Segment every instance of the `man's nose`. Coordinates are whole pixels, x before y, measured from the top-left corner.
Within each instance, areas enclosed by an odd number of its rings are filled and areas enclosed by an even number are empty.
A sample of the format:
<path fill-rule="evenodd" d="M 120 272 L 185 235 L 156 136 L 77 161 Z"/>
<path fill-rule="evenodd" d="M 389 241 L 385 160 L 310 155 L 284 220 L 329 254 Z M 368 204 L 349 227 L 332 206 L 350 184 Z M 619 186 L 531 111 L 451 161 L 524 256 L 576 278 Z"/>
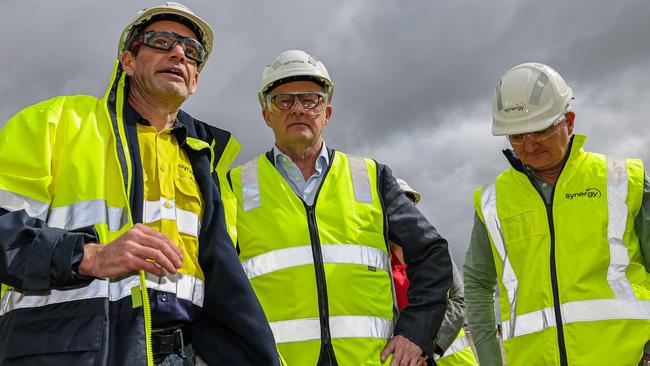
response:
<path fill-rule="evenodd" d="M 181 43 L 179 42 L 175 42 L 175 43 L 172 47 L 168 52 L 169 52 L 170 57 L 175 57 L 180 59 L 184 61 L 186 60 L 185 52 Z"/>
<path fill-rule="evenodd" d="M 536 147 L 538 142 L 537 142 L 536 138 L 529 134 L 525 134 L 524 137 L 524 145 L 525 151 L 529 151 L 530 152 L 534 151 Z"/>
<path fill-rule="evenodd" d="M 304 113 L 305 109 L 302 105 L 300 101 L 300 99 L 298 95 L 294 95 L 293 98 L 293 103 L 290 109 L 291 111 L 291 113 Z M 298 106 L 299 110 L 296 110 L 296 106 Z"/>

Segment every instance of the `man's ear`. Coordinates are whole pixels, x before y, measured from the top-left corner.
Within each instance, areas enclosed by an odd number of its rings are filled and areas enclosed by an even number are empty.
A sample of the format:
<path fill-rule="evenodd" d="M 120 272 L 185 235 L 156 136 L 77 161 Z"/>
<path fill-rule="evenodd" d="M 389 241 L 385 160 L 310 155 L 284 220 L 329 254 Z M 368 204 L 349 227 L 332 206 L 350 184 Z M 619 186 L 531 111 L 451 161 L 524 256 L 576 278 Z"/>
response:
<path fill-rule="evenodd" d="M 327 125 L 331 117 L 333 112 L 333 108 L 331 104 L 327 106 L 325 110 L 325 125 Z"/>
<path fill-rule="evenodd" d="M 572 112 L 567 113 L 566 120 L 567 118 L 567 122 L 568 134 L 570 135 L 573 133 L 575 116 L 575 112 L 571 111 Z"/>
<path fill-rule="evenodd" d="M 131 51 L 126 50 L 120 57 L 120 62 L 122 66 L 122 67 L 128 76 L 132 76 L 134 71 L 133 68 L 133 64 L 135 57 L 131 52 Z"/>
<path fill-rule="evenodd" d="M 265 106 L 262 110 L 263 117 L 268 127 L 272 127 L 271 126 L 269 118 L 269 112 L 267 108 Z"/>
<path fill-rule="evenodd" d="M 199 78 L 199 72 L 196 72 L 194 75 L 193 80 L 190 91 L 190 95 L 193 95 L 195 92 L 198 86 Z"/>

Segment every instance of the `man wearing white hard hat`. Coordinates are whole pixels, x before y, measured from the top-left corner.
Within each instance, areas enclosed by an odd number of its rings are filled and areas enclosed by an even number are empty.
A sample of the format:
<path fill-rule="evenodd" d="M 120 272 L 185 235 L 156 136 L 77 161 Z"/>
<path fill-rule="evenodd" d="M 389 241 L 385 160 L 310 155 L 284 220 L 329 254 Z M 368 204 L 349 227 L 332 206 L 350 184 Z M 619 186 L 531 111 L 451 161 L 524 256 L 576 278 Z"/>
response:
<path fill-rule="evenodd" d="M 434 348 L 436 363 L 440 366 L 473 366 L 478 365 L 467 337 L 464 332 L 463 327 L 465 323 L 465 311 L 464 290 L 461 276 L 457 266 L 452 256 L 452 282 L 449 292 L 444 319 L 434 341 Z M 409 281 L 406 275 L 407 267 L 405 263 L 401 246 L 390 241 L 391 257 L 391 265 L 396 297 L 399 311 L 408 305 L 407 291 L 409 286 Z M 413 204 L 417 205 L 421 197 L 420 193 L 410 186 L 404 179 L 396 178 L 398 183 L 404 194 Z"/>
<path fill-rule="evenodd" d="M 282 53 L 264 69 L 259 96 L 265 123 L 274 131 L 275 143 L 271 150 L 233 170 L 230 179 L 238 202 L 237 231 L 241 262 L 270 322 L 280 353 L 289 365 L 416 365 L 433 353 L 433 338 L 444 316 L 446 296 L 451 280 L 451 268 L 446 242 L 402 193 L 389 168 L 374 161 L 333 150 L 324 143 L 322 134 L 332 115 L 333 84 L 324 64 L 304 51 L 291 50 Z M 409 305 L 395 319 L 387 240 L 402 244 L 411 282 Z"/>
<path fill-rule="evenodd" d="M 23 365 L 191 365 L 202 360 L 211 365 L 274 365 L 279 363 L 272 334 L 261 308 L 243 272 L 235 248 L 235 201 L 224 174 L 240 148 L 229 133 L 195 119 L 179 108 L 196 91 L 199 75 L 212 49 L 213 34 L 209 25 L 182 4 L 170 2 L 142 10 L 122 32 L 112 80 L 103 99 L 90 96 L 60 96 L 26 108 L 9 120 L 0 133 L 0 275 L 2 286 L 0 309 L 0 364 Z"/>
<path fill-rule="evenodd" d="M 525 63 L 512 68 L 501 77 L 494 92 L 492 134 L 507 137 L 513 149 L 503 151 L 511 166 L 494 180 L 477 189 L 474 195 L 475 217 L 470 246 L 466 256 L 464 272 L 468 320 L 481 365 L 501 365 L 504 360 L 509 365 L 633 365 L 649 363 L 650 311 L 650 186 L 641 161 L 597 154 L 583 150 L 586 136 L 573 133 L 576 114 L 570 107 L 573 91 L 553 68 L 539 63 Z M 505 356 L 501 355 L 494 328 L 494 287 L 497 283 Z"/>

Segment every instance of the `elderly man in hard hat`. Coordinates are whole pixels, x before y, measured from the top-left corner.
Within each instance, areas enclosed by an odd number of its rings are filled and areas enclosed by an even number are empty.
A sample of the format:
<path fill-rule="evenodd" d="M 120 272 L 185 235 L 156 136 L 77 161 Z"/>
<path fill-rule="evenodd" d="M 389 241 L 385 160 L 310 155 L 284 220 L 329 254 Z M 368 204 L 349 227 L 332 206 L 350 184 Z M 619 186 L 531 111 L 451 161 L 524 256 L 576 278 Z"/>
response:
<path fill-rule="evenodd" d="M 504 151 L 511 166 L 493 181 L 477 189 L 474 196 L 475 216 L 471 240 L 464 267 L 466 298 L 469 323 L 481 365 L 502 365 L 502 360 L 494 327 L 493 288 L 498 283 L 502 331 L 508 366 L 530 365 L 637 365 L 641 359 L 648 359 L 646 344 L 650 337 L 650 186 L 641 161 L 602 155 L 583 150 L 586 136 L 573 133 L 576 114 L 569 106 L 574 94 L 561 76 L 549 66 L 538 63 L 527 63 L 510 68 L 499 80 L 493 98 L 493 135 L 506 135 L 513 149 Z"/>
<path fill-rule="evenodd" d="M 434 357 L 438 366 L 475 366 L 477 363 L 468 339 L 465 335 L 463 328 L 466 320 L 463 282 L 457 266 L 452 257 L 452 282 L 449 292 L 444 319 L 434 341 Z M 396 297 L 399 311 L 408 305 L 407 291 L 409 286 L 409 281 L 406 275 L 407 270 L 401 246 L 391 242 L 390 246 L 391 252 L 391 265 Z M 404 179 L 396 178 L 397 181 L 405 196 L 415 205 L 419 202 L 421 197 L 420 193 L 410 186 Z"/>
<path fill-rule="evenodd" d="M 0 282 L 4 283 L 0 308 L 0 365 L 190 365 L 201 359 L 211 365 L 273 365 L 278 363 L 272 334 L 262 310 L 242 270 L 226 225 L 226 218 L 234 219 L 234 197 L 225 190 L 225 171 L 239 148 L 228 132 L 209 126 L 180 110 L 182 103 L 196 91 L 199 74 L 211 53 L 213 34 L 209 25 L 181 4 L 171 2 L 141 11 L 122 33 L 112 81 L 104 97 L 60 96 L 24 109 L 7 122 L 0 134 Z"/>
<path fill-rule="evenodd" d="M 230 177 L 238 203 L 237 220 L 238 242 L 242 263 L 268 318 L 281 354 L 290 366 L 337 365 L 415 365 L 432 353 L 433 338 L 444 316 L 446 296 L 451 280 L 451 268 L 446 242 L 402 193 L 389 168 L 370 159 L 365 159 L 333 150 L 324 143 L 322 133 L 332 114 L 333 84 L 325 66 L 315 58 L 302 51 L 292 50 L 282 53 L 264 69 L 259 97 L 265 122 L 274 131 L 275 143 L 271 150 L 233 170 Z M 410 279 L 409 303 L 397 320 L 393 316 L 393 299 L 387 245 L 389 239 L 403 246 Z"/>

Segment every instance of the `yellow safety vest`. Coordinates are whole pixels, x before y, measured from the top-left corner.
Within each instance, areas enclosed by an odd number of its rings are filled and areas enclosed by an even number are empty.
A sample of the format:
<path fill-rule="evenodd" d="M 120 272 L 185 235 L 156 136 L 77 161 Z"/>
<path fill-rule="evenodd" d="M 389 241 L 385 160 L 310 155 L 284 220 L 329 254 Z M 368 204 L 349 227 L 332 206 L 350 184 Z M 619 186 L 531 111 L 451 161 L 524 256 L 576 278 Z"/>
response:
<path fill-rule="evenodd" d="M 238 201 L 237 219 L 240 256 L 243 266 L 268 318 L 281 354 L 290 366 L 303 365 L 314 366 L 326 357 L 335 358 L 338 365 L 380 365 L 380 354 L 392 332 L 393 304 L 392 286 L 386 239 L 384 235 L 384 214 L 377 188 L 376 163 L 372 160 L 353 157 L 336 151 L 312 207 L 298 197 L 264 154 L 233 170 L 231 174 L 233 189 Z"/>
<path fill-rule="evenodd" d="M 457 337 L 454 341 L 440 358 L 435 361 L 438 366 L 476 366 L 478 363 L 471 348 L 469 341 L 462 328 L 459 332 Z"/>
<path fill-rule="evenodd" d="M 582 147 L 587 137 L 575 134 L 569 157 L 554 189 L 552 202 L 547 206 L 526 175 L 511 168 L 499 175 L 495 182 L 478 189 L 474 197 L 476 211 L 487 228 L 499 280 L 502 327 L 508 365 L 636 365 L 642 355 L 644 345 L 650 338 L 650 278 L 642 263 L 639 240 L 634 230 L 634 219 L 641 206 L 644 181 L 644 170 L 641 160 L 608 157 L 584 151 Z"/>

